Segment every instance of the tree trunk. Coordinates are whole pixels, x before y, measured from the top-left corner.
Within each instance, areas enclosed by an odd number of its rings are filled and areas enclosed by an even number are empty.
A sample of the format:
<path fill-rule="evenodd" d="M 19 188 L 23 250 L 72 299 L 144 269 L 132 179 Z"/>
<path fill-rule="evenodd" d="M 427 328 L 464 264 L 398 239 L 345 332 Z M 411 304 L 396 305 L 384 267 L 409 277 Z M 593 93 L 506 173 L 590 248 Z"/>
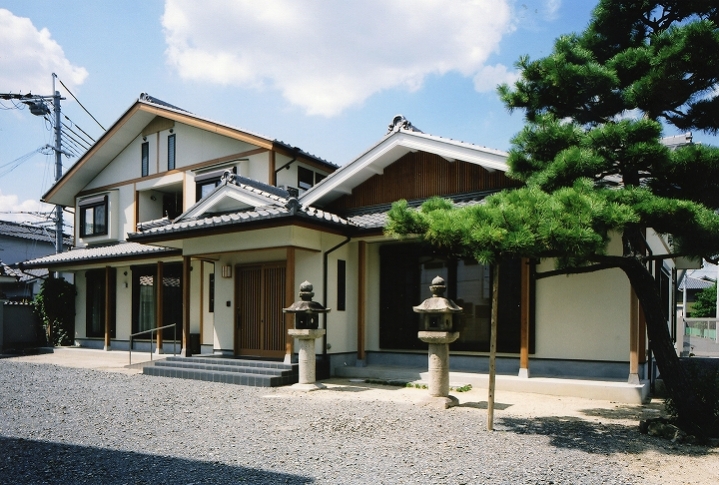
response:
<path fill-rule="evenodd" d="M 687 373 L 676 354 L 667 323 L 662 311 L 662 303 L 653 277 L 643 264 L 635 258 L 628 257 L 621 267 L 629 279 L 631 285 L 635 292 L 644 311 L 649 341 L 668 394 L 671 398 L 677 411 L 678 425 L 686 431 L 697 436 L 702 436 L 701 423 L 696 420 L 704 413 L 700 412 L 702 405 Z"/>

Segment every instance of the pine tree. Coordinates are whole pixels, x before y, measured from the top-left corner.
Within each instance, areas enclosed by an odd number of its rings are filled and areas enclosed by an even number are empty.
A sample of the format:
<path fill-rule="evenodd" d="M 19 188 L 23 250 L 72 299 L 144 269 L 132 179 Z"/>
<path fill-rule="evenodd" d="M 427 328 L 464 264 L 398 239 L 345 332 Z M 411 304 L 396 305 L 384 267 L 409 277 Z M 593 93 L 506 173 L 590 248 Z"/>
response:
<path fill-rule="evenodd" d="M 654 261 L 681 256 L 714 259 L 719 250 L 719 148 L 694 144 L 672 149 L 661 143 L 664 126 L 672 135 L 678 130 L 719 132 L 719 6 L 717 0 L 600 0 L 584 33 L 559 37 L 550 56 L 533 61 L 523 56 L 517 64 L 522 76 L 513 86 L 501 85 L 498 92 L 509 110 L 524 110 L 527 125 L 511 142 L 508 175 L 525 183 L 521 188 L 494 194 L 482 205 L 455 209 L 450 202 L 433 198 L 418 211 L 410 210 L 404 200 L 394 204 L 386 232 L 397 235 L 420 234 L 426 241 L 450 251 L 490 264 L 506 257 L 553 258 L 558 268 L 540 275 L 583 273 L 619 267 L 626 275 L 643 308 L 652 351 L 677 412 L 678 424 L 693 434 L 702 435 L 701 416 L 711 412 L 711 405 L 700 398 L 675 352 L 650 267 Z M 652 230 L 666 236 L 672 247 L 671 254 L 651 254 L 644 238 Z M 621 237 L 623 254 L 608 254 L 607 247 L 611 237 Z"/>

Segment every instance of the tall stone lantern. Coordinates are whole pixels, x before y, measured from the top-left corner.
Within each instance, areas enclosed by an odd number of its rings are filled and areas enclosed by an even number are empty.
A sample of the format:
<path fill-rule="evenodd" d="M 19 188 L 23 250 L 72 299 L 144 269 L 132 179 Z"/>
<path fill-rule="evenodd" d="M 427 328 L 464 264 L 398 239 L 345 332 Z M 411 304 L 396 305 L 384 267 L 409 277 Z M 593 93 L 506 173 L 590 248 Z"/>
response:
<path fill-rule="evenodd" d="M 308 391 L 326 388 L 323 384 L 316 382 L 316 369 L 315 340 L 325 335 L 325 329 L 319 329 L 319 315 L 331 311 L 321 304 L 312 300 L 314 294 L 312 284 L 305 280 L 300 286 L 300 299 L 287 308 L 283 308 L 283 312 L 295 314 L 294 329 L 288 329 L 288 334 L 299 341 L 298 357 L 299 369 L 299 381 L 291 387 L 301 390 Z"/>
<path fill-rule="evenodd" d="M 449 395 L 449 344 L 459 339 L 459 333 L 456 329 L 456 315 L 461 312 L 462 308 L 443 296 L 446 290 L 446 285 L 443 278 L 437 276 L 432 281 L 430 288 L 432 296 L 413 308 L 414 312 L 420 313 L 420 329 L 417 337 L 422 341 L 429 344 L 428 355 L 429 389 L 430 396 L 428 402 L 437 404 L 445 409 L 457 405 L 458 401 L 455 397 Z"/>

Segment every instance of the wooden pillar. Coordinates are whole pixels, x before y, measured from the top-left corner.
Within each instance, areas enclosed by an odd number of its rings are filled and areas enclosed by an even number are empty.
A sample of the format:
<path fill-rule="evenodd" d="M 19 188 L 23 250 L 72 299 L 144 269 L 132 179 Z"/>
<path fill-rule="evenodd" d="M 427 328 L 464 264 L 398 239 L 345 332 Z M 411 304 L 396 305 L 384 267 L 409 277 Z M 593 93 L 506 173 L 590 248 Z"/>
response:
<path fill-rule="evenodd" d="M 530 288 L 531 290 L 530 280 L 531 276 L 530 271 L 530 262 L 527 258 L 523 258 L 521 262 L 521 288 L 520 311 L 520 352 L 519 377 L 529 378 L 529 342 L 530 312 Z"/>
<path fill-rule="evenodd" d="M 191 262 L 191 258 L 188 256 L 183 256 L 182 297 L 183 320 L 182 323 L 182 341 L 181 356 L 188 357 L 193 356 L 189 346 L 190 324 L 190 297 Z"/>
<path fill-rule="evenodd" d="M 156 309 L 155 317 L 156 329 L 164 325 L 163 320 L 163 311 L 164 265 L 163 261 L 158 261 L 156 270 L 155 285 L 155 311 Z M 156 354 L 163 354 L 163 342 L 162 329 L 156 333 L 157 340 L 156 338 L 157 343 Z"/>
<path fill-rule="evenodd" d="M 295 287 L 295 280 L 296 252 L 294 247 L 288 247 L 286 255 L 285 290 L 285 308 L 290 307 L 295 299 L 295 293 L 298 291 Z M 285 363 L 291 363 L 293 349 L 294 337 L 290 336 L 288 331 L 294 328 L 294 314 L 289 313 L 285 313 L 285 328 L 286 348 L 284 360 Z"/>
<path fill-rule="evenodd" d="M 365 353 L 366 311 L 366 247 L 367 245 L 365 241 L 360 241 L 358 247 L 358 276 L 357 309 L 357 355 L 358 365 L 364 365 L 366 357 Z"/>
<path fill-rule="evenodd" d="M 112 307 L 110 299 L 111 297 L 110 292 L 111 284 L 110 286 L 111 266 L 105 266 L 105 278 L 104 301 L 104 350 L 109 351 L 111 350 L 111 337 L 110 333 L 111 311 Z"/>
<path fill-rule="evenodd" d="M 639 377 L 638 373 L 639 365 L 639 301 L 633 289 L 630 289 L 630 317 L 629 346 L 630 350 L 629 357 L 629 370 L 628 383 L 633 384 L 639 384 Z"/>

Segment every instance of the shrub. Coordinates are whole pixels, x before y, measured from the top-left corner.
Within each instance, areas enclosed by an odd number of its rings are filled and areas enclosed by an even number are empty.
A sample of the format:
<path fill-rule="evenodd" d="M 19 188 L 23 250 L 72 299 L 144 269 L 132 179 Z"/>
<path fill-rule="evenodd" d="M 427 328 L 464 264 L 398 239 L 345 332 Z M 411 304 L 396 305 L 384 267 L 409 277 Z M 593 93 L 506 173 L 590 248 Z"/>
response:
<path fill-rule="evenodd" d="M 62 278 L 56 278 L 50 277 L 43 282 L 40 291 L 36 296 L 34 302 L 36 311 L 41 319 L 48 335 L 48 340 L 54 345 L 69 345 L 73 344 L 75 309 L 75 301 L 76 291 L 74 286 Z"/>
<path fill-rule="evenodd" d="M 699 408 L 694 410 L 695 417 L 694 422 L 698 423 L 702 423 L 702 432 L 704 435 L 699 438 L 719 437 L 719 366 L 715 365 L 706 365 L 700 360 L 690 359 L 682 361 L 690 376 L 692 382 L 696 390 L 699 401 Z M 665 405 L 667 411 L 675 420 L 678 416 L 675 404 L 671 398 L 666 398 Z"/>

